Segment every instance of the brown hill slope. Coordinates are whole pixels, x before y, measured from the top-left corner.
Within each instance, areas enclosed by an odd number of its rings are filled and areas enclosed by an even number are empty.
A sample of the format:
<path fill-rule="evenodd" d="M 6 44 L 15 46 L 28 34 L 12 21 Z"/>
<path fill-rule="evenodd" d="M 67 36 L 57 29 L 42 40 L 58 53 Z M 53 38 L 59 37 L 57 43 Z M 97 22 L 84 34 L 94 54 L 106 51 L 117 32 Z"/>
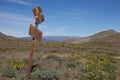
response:
<path fill-rule="evenodd" d="M 15 37 L 6 35 L 7 34 L 3 34 L 1 31 L 0 34 L 0 40 L 9 39 L 7 40 L 12 39 L 17 39 Z"/>
<path fill-rule="evenodd" d="M 114 30 L 106 30 L 108 31 L 104 31 L 94 34 L 96 35 L 89 36 L 91 37 L 90 41 L 96 41 L 107 42 L 105 41 L 110 42 L 108 41 L 112 42 L 116 42 L 120 41 L 119 37 L 120 35 L 120 33 L 119 33 Z"/>
<path fill-rule="evenodd" d="M 83 38 L 71 40 L 66 40 L 63 42 L 70 43 L 81 43 L 94 42 L 120 42 L 120 33 L 115 31 L 116 30 L 108 30 L 100 32 L 99 32 L 91 36 Z"/>

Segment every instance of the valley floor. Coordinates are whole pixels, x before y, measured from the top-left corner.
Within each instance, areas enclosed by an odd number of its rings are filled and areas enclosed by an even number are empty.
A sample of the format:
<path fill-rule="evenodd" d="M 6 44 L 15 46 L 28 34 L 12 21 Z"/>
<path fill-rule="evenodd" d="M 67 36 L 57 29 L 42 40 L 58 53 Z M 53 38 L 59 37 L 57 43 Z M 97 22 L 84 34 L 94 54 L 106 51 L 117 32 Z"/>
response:
<path fill-rule="evenodd" d="M 34 76 L 35 79 L 32 80 L 38 79 L 37 78 L 39 77 L 33 75 L 36 74 L 43 75 L 42 72 L 46 72 L 44 76 L 48 76 L 52 75 L 56 76 L 59 80 L 120 80 L 120 76 L 119 78 L 120 72 L 120 44 L 116 43 L 111 43 L 95 42 L 80 44 L 71 44 L 63 43 L 49 42 L 41 43 L 37 42 L 34 54 L 33 60 L 33 64 L 37 64 L 37 66 L 33 71 L 31 76 L 31 80 Z M 20 78 L 24 75 L 26 75 L 26 73 L 28 65 L 28 61 L 30 50 L 31 42 L 29 41 L 18 41 L 14 40 L 16 41 L 6 41 L 0 42 L 0 66 L 2 70 L 0 72 L 1 75 L 0 80 L 12 80 L 10 79 L 17 80 L 25 80 L 25 76 L 24 79 L 22 79 Z M 14 74 L 11 74 L 6 71 L 9 70 L 7 66 L 8 66 L 11 65 L 13 66 L 9 68 L 14 70 L 10 72 Z M 40 69 L 40 73 L 35 71 L 39 71 Z"/>

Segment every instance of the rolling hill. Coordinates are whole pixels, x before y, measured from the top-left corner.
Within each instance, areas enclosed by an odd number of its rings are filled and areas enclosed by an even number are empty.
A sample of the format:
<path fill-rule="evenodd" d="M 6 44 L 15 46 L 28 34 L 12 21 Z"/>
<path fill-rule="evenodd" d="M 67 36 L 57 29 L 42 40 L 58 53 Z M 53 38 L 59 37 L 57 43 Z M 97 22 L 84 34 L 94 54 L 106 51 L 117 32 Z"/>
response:
<path fill-rule="evenodd" d="M 58 36 L 49 36 L 43 37 L 43 43 L 41 44 L 40 44 L 38 40 L 37 45 L 41 46 L 39 45 L 41 45 L 44 43 L 47 44 L 43 46 L 50 46 L 52 45 L 48 43 L 51 42 L 51 43 L 53 42 L 55 43 L 54 46 L 60 47 L 56 45 L 58 44 L 58 43 L 63 45 L 64 44 L 68 45 L 66 43 L 77 43 L 74 45 L 78 44 L 79 45 L 81 43 L 85 43 L 85 46 L 87 42 L 88 45 L 91 44 L 89 45 L 93 44 L 97 44 L 97 42 L 101 44 L 99 45 L 102 45 L 102 48 L 104 48 L 103 45 L 105 46 L 110 44 L 109 42 L 114 42 L 112 43 L 111 44 L 111 45 L 118 46 L 120 45 L 117 43 L 120 43 L 120 33 L 115 31 L 116 30 L 109 30 L 105 31 L 99 32 L 91 36 L 83 38 L 78 38 L 78 36 L 76 40 L 75 38 L 77 37 L 70 37 L 60 36 L 62 37 Z M 0 32 L 0 48 L 3 48 L 3 52 L 5 50 L 10 50 L 14 49 L 23 50 L 24 47 L 26 50 L 26 47 L 28 51 L 31 45 L 31 41 L 29 40 L 24 39 L 24 40 L 19 39 L 11 36 L 8 36 Z M 65 40 L 61 43 L 59 43 L 59 42 L 63 41 L 61 40 Z M 119 52 L 119 48 L 118 51 L 119 55 L 120 54 Z M 70 44 L 72 45 L 74 44 Z M 110 52 L 112 52 L 111 50 Z M 73 49 L 73 46 L 72 47 Z M 116 50 L 116 47 L 115 48 Z"/>
<path fill-rule="evenodd" d="M 96 80 L 118 80 L 120 79 L 119 75 L 120 75 L 120 50 L 120 44 L 116 43 L 102 42 L 96 42 L 99 41 L 106 41 L 119 42 L 120 38 L 120 33 L 117 32 L 113 30 L 106 30 L 108 31 L 104 31 L 96 33 L 96 34 L 85 38 L 73 39 L 71 40 L 78 40 L 78 43 L 82 42 L 83 40 L 84 44 L 70 44 L 59 42 L 42 42 L 42 43 L 38 41 L 35 48 L 34 53 L 33 61 L 34 64 L 38 64 L 38 68 L 34 71 L 41 70 L 53 71 L 58 72 L 58 74 L 64 75 L 58 80 L 75 80 L 73 79 L 79 80 L 83 80 L 87 79 L 95 80 L 97 73 L 97 76 L 101 76 Z M 2 33 L 0 33 L 0 64 L 1 68 L 4 67 L 2 64 L 6 64 L 9 65 L 8 62 L 13 61 L 21 61 L 20 63 L 24 64 L 26 65 L 22 68 L 24 69 L 16 70 L 15 75 L 15 80 L 20 80 L 20 78 L 24 76 L 21 75 L 27 75 L 25 74 L 26 72 L 28 63 L 27 63 L 30 51 L 31 45 L 31 41 L 29 40 L 22 40 L 14 38 L 15 37 L 8 36 Z M 12 80 L 13 78 L 6 77 L 2 76 L 2 72 L 0 72 L 0 80 Z M 94 76 L 93 74 L 90 78 L 87 76 L 91 76 L 91 73 L 95 74 Z M 100 75 L 104 73 L 106 75 Z M 15 65 L 15 66 L 19 66 L 20 65 Z M 54 39 L 54 38 L 55 37 L 51 38 Z M 84 43 L 87 42 L 89 43 Z M 14 68 L 14 65 L 12 65 L 13 66 Z M 38 79 L 33 79 L 36 80 Z"/>
<path fill-rule="evenodd" d="M 1 31 L 0 34 L 0 40 L 9 39 L 18 39 L 14 37 L 13 36 L 9 36 L 5 34 L 4 35 Z"/>
<path fill-rule="evenodd" d="M 99 32 L 91 36 L 77 39 L 69 39 L 64 41 L 64 42 L 69 43 L 81 43 L 94 42 L 120 42 L 120 33 L 114 30 L 107 30 L 105 31 Z"/>
<path fill-rule="evenodd" d="M 80 43 L 95 42 L 118 42 L 116 43 L 120 42 L 120 33 L 116 31 L 111 29 L 111 30 L 102 31 L 88 37 L 82 37 L 84 38 L 76 37 L 62 36 L 43 36 L 42 41 L 43 42 L 58 42 L 73 43 Z M 10 40 L 9 39 L 15 40 L 13 39 L 31 40 L 31 37 L 15 38 L 17 37 L 9 36 L 7 35 L 2 33 L 1 31 L 0 33 L 0 37 L 1 41 L 3 38 L 3 40 L 6 39 Z"/>

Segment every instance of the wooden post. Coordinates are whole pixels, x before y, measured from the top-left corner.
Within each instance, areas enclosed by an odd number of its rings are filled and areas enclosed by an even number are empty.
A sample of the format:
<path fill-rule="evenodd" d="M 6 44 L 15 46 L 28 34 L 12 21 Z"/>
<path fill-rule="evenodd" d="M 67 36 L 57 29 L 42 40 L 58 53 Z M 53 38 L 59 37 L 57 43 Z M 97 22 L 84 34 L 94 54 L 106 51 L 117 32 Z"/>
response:
<path fill-rule="evenodd" d="M 32 44 L 30 53 L 29 60 L 28 68 L 27 75 L 27 80 L 30 80 L 31 69 L 32 65 L 32 61 L 34 52 L 35 44 L 35 38 L 33 36 L 32 40 Z"/>
<path fill-rule="evenodd" d="M 30 77 L 32 65 L 33 53 L 34 55 L 35 42 L 36 41 L 34 37 L 32 39 L 32 44 L 30 53 L 29 60 L 28 69 L 27 76 L 27 80 L 30 80 Z M 38 28 L 38 25 L 35 26 Z"/>

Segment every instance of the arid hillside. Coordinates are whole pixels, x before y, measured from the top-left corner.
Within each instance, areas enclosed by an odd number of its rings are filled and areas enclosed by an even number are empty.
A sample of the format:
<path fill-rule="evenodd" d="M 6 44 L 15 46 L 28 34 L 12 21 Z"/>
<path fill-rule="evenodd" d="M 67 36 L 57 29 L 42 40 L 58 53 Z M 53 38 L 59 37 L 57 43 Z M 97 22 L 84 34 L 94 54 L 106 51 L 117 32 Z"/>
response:
<path fill-rule="evenodd" d="M 120 33 L 115 31 L 116 30 L 107 30 L 105 31 L 99 32 L 91 36 L 78 39 L 69 39 L 64 41 L 64 42 L 69 43 L 81 43 L 94 42 L 111 42 L 120 43 Z"/>
<path fill-rule="evenodd" d="M 118 80 L 120 79 L 119 74 L 120 76 L 120 45 L 118 42 L 96 41 L 92 41 L 85 43 L 80 44 L 82 43 L 73 44 L 65 42 L 42 42 L 36 41 L 36 46 L 34 51 L 33 64 L 36 65 L 37 65 L 31 73 L 31 80 L 35 80 L 39 79 L 44 80 Z M 26 80 L 26 74 L 28 66 L 28 61 L 31 45 L 31 41 L 29 40 L 21 40 L 14 38 L 12 38 L 12 39 L 6 36 L 4 39 L 4 37 L 0 37 L 0 80 Z M 117 37 L 112 35 L 106 37 L 109 37 L 106 39 L 110 39 L 111 37 L 112 36 L 115 38 Z M 115 35 L 119 35 L 118 32 L 117 34 L 113 34 Z M 91 37 L 95 37 L 95 34 L 94 36 Z"/>

